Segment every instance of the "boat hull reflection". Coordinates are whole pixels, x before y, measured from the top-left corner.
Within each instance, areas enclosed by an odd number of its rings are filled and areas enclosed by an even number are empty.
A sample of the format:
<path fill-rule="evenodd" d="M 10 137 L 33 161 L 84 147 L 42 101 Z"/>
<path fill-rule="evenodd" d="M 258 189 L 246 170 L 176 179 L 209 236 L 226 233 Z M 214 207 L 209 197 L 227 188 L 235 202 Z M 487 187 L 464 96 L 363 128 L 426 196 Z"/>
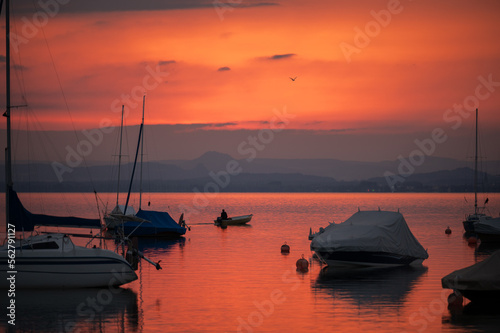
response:
<path fill-rule="evenodd" d="M 138 297 L 134 290 L 122 288 L 87 288 L 89 289 L 41 290 L 17 290 L 15 296 L 16 311 L 15 316 L 15 324 L 16 332 L 79 332 L 95 331 L 108 332 L 138 332 L 139 322 Z M 0 325 L 6 328 L 11 325 L 6 322 L 11 318 L 3 316 Z M 5 309 L 9 300 L 3 296 L 0 305 Z"/>

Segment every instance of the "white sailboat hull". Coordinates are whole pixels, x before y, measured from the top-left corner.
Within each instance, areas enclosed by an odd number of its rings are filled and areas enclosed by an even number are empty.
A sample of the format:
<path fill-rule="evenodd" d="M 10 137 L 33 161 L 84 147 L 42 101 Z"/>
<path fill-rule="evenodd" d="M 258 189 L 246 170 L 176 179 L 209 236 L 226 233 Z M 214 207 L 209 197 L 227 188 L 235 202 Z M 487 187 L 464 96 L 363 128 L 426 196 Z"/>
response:
<path fill-rule="evenodd" d="M 16 273 L 11 275 L 4 264 L 1 270 L 6 277 L 15 276 L 15 284 L 16 288 L 79 288 L 102 287 L 113 287 L 136 280 L 137 276 L 133 270 L 124 263 L 101 258 L 50 258 L 42 259 L 34 257 L 26 257 L 18 261 Z M 9 288 L 10 283 L 5 277 L 1 282 L 1 288 Z M 40 263 L 31 264 L 35 260 Z"/>
<path fill-rule="evenodd" d="M 109 250 L 97 248 L 86 248 L 74 245 L 69 238 L 63 235 L 44 235 L 31 238 L 50 237 L 59 248 L 55 249 L 27 249 L 32 244 L 47 244 L 47 240 L 37 239 L 30 243 L 25 240 L 21 243 L 17 241 L 14 259 L 15 263 L 13 267 L 8 267 L 8 259 L 11 258 L 12 252 L 8 252 L 8 246 L 2 247 L 0 251 L 0 271 L 3 277 L 0 281 L 0 288 L 9 288 L 13 280 L 16 288 L 79 288 L 102 287 L 114 287 L 137 280 L 137 276 L 130 264 L 121 256 Z M 15 277 L 10 280 L 6 279 L 12 276 Z"/>

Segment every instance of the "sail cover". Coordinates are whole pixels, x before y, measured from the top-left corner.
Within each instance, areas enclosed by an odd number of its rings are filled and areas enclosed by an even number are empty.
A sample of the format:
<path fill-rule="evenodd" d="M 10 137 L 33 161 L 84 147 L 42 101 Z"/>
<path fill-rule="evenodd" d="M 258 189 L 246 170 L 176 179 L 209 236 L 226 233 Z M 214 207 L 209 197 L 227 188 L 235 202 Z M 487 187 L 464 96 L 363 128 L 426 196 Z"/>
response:
<path fill-rule="evenodd" d="M 34 214 L 28 211 L 22 204 L 16 192 L 11 188 L 9 188 L 10 198 L 9 207 L 10 205 L 10 210 L 9 223 L 14 224 L 16 231 L 33 231 L 35 226 L 51 226 L 70 227 L 93 228 L 101 228 L 101 221 L 98 219 L 90 219 L 74 217 L 70 217 L 52 216 L 40 214 Z"/>
<path fill-rule="evenodd" d="M 324 232 L 314 237 L 311 243 L 311 249 L 315 251 L 319 250 L 323 251 L 372 252 L 384 252 L 410 256 L 421 259 L 428 259 L 428 254 L 411 232 L 402 214 L 398 212 L 382 211 L 359 211 L 353 215 L 343 223 L 329 225 Z"/>

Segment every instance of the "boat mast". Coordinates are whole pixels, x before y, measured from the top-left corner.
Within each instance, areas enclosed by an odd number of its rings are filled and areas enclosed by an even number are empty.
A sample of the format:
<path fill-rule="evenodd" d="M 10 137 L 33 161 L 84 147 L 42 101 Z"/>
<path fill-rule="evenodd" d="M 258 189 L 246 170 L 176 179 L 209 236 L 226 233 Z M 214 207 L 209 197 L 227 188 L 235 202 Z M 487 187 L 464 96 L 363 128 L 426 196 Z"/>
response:
<path fill-rule="evenodd" d="M 6 118 L 7 124 L 7 147 L 5 151 L 5 155 L 6 189 L 6 231 L 8 234 L 8 227 L 10 220 L 10 193 L 13 185 L 12 182 L 12 163 L 11 156 L 12 158 L 11 149 L 11 126 L 10 111 L 11 107 L 10 74 L 10 42 L 9 38 L 10 34 L 10 11 L 9 0 L 5 0 L 5 11 L 6 33 L 6 110 L 4 114 Z"/>
<path fill-rule="evenodd" d="M 116 205 L 117 207 L 119 203 L 120 183 L 120 173 L 121 167 L 122 147 L 122 140 L 123 126 L 124 106 L 123 104 L 122 107 L 121 121 L 120 134 L 120 139 L 119 148 L 118 163 L 119 161 L 118 168 L 118 177 L 117 192 Z M 122 212 L 125 214 L 126 214 L 126 212 Z"/>
<path fill-rule="evenodd" d="M 140 166 L 141 164 L 140 170 L 141 168 L 140 177 L 140 191 L 139 206 L 139 210 L 141 210 L 142 202 L 142 190 L 143 192 L 142 186 L 143 180 L 142 182 L 143 174 L 143 155 L 144 135 L 144 128 L 143 129 L 141 133 L 141 139 L 140 137 L 141 143 L 141 155 Z M 145 104 L 145 98 L 146 96 L 144 94 L 143 98 L 143 102 L 142 117 L 141 126 L 144 127 L 144 116 Z"/>
<path fill-rule="evenodd" d="M 477 184 L 478 172 L 477 168 L 478 162 L 478 109 L 476 108 L 475 129 L 475 152 L 474 173 L 474 183 L 475 203 L 474 201 L 475 214 L 477 215 L 478 211 L 477 210 Z"/>

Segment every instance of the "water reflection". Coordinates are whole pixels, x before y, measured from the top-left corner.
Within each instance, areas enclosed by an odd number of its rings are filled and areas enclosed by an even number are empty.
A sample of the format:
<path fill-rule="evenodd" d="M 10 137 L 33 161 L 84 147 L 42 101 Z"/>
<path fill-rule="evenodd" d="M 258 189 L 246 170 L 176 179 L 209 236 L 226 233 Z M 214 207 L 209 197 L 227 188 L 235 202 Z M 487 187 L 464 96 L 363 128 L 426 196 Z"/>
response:
<path fill-rule="evenodd" d="M 488 242 L 482 243 L 482 241 L 476 249 L 475 254 L 483 259 L 484 259 L 490 255 L 494 252 L 500 249 L 500 242 L 496 243 L 497 242 Z"/>
<path fill-rule="evenodd" d="M 183 236 L 178 238 L 140 238 L 137 240 L 138 244 L 138 249 L 141 251 L 149 250 L 155 252 L 159 250 L 164 253 L 168 253 L 177 247 L 181 250 L 185 245 L 186 240 Z"/>
<path fill-rule="evenodd" d="M 326 267 L 321 271 L 313 287 L 320 292 L 326 293 L 336 298 L 348 300 L 358 305 L 365 306 L 369 306 L 379 304 L 401 305 L 414 286 L 418 283 L 419 278 L 427 271 L 427 267 L 399 267 L 387 269 L 373 268 L 343 269 L 330 269 Z"/>
<path fill-rule="evenodd" d="M 96 332 L 137 332 L 139 325 L 139 316 L 137 294 L 132 290 L 123 288 L 103 289 L 88 289 L 48 290 L 17 290 L 15 295 L 16 315 L 15 332 Z M 11 325 L 7 324 L 8 317 L 4 316 L 0 325 L 6 328 Z M 5 309 L 7 305 L 7 299 L 2 297 L 1 306 Z"/>
<path fill-rule="evenodd" d="M 448 307 L 448 312 L 443 316 L 442 321 L 444 324 L 448 324 L 455 328 L 463 328 L 470 331 L 475 330 L 485 332 L 498 332 L 500 321 L 500 307 L 490 304 L 485 304 L 470 302 L 464 306 L 454 307 Z"/>

